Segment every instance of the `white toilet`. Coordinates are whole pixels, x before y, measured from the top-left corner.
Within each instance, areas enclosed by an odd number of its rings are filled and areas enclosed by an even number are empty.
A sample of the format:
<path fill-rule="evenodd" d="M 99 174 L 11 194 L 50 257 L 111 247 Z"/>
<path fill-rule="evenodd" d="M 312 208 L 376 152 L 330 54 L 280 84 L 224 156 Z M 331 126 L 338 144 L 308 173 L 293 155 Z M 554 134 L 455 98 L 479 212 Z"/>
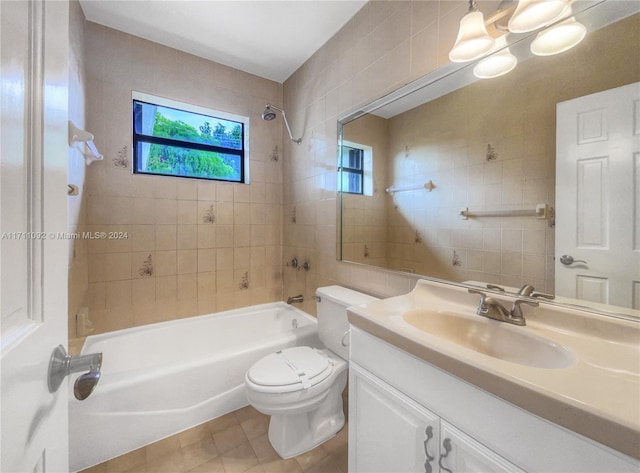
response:
<path fill-rule="evenodd" d="M 254 364 L 246 373 L 245 384 L 249 403 L 261 412 L 271 416 L 268 434 L 272 446 L 281 457 L 285 459 L 301 454 L 314 448 L 335 435 L 343 427 L 345 420 L 343 410 L 342 393 L 346 385 L 348 360 L 348 332 L 347 307 L 376 300 L 375 298 L 340 286 L 330 286 L 317 289 L 317 311 L 318 335 L 325 348 L 319 349 L 305 346 L 287 348 L 266 356 Z"/>

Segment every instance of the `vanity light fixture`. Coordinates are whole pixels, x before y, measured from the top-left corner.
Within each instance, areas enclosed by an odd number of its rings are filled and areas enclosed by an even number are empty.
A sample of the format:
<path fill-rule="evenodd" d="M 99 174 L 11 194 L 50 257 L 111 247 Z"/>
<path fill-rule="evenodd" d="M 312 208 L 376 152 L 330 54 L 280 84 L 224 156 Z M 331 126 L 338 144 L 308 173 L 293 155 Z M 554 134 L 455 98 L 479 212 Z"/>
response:
<path fill-rule="evenodd" d="M 516 57 L 512 54 L 507 46 L 506 35 L 500 36 L 502 37 L 497 38 L 494 49 L 496 52 L 488 57 L 479 61 L 472 71 L 477 78 L 485 79 L 498 77 L 508 73 L 516 67 L 518 61 Z"/>
<path fill-rule="evenodd" d="M 521 33 L 533 31 L 551 23 L 561 15 L 569 6 L 568 0 L 519 0 L 516 9 L 508 23 L 508 28 L 510 32 L 517 33 Z"/>
<path fill-rule="evenodd" d="M 532 53 L 539 56 L 548 56 L 558 54 L 566 51 L 572 48 L 582 41 L 586 35 L 586 27 L 582 24 L 575 20 L 575 17 L 571 17 L 540 32 L 531 44 L 530 48 Z"/>
<path fill-rule="evenodd" d="M 469 10 L 461 20 L 458 35 L 455 43 L 449 54 L 449 59 L 454 62 L 467 62 L 478 58 L 490 51 L 494 45 L 495 41 L 488 33 L 486 28 L 483 13 L 479 10 L 475 0 L 469 0 Z"/>
<path fill-rule="evenodd" d="M 480 79 L 498 77 L 511 71 L 517 64 L 518 60 L 509 50 L 506 39 L 507 34 L 529 32 L 546 26 L 553 25 L 539 32 L 530 47 L 532 53 L 539 56 L 548 56 L 561 53 L 570 49 L 579 43 L 586 35 L 586 27 L 572 17 L 571 0 L 502 0 L 497 12 L 491 15 L 487 21 L 492 27 L 492 35 L 488 33 L 482 12 L 477 7 L 476 0 L 468 0 L 469 10 L 460 22 L 460 27 L 456 41 L 449 54 L 451 62 L 469 62 L 495 51 L 492 55 L 481 60 L 474 68 L 474 75 Z"/>

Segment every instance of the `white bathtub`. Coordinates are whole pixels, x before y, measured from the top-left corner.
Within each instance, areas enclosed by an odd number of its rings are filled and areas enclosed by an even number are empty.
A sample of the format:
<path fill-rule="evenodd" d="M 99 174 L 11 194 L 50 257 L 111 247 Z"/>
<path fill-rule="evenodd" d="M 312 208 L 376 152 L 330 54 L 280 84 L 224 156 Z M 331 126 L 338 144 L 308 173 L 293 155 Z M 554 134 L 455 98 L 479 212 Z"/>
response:
<path fill-rule="evenodd" d="M 264 355 L 285 347 L 301 345 L 318 346 L 316 319 L 304 312 L 282 302 L 278 302 L 122 330 L 88 337 L 81 354 L 103 352 L 102 376 L 94 392 L 84 401 L 77 401 L 71 392 L 76 375 L 71 378 L 70 403 L 70 471 L 77 471 L 115 457 L 248 405 L 244 389 L 244 376 L 247 369 Z"/>

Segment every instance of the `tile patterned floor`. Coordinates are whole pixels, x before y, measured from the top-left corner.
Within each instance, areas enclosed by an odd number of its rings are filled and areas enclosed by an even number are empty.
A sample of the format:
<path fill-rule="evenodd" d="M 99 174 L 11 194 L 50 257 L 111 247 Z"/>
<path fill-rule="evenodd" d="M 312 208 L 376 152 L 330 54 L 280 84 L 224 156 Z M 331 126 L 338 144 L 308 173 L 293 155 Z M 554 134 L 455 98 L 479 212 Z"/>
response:
<path fill-rule="evenodd" d="M 204 424 L 85 470 L 81 473 L 266 473 L 347 473 L 347 425 L 333 438 L 311 451 L 288 460 L 281 459 L 270 445 L 267 435 L 269 417 L 248 406 Z"/>

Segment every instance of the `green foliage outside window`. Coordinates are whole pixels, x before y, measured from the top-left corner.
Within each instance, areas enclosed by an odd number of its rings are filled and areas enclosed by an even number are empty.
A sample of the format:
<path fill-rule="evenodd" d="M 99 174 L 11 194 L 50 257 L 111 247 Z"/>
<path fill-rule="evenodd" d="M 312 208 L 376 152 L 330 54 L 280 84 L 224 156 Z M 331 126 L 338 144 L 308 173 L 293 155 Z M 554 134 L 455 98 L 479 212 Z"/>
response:
<path fill-rule="evenodd" d="M 238 182 L 243 182 L 244 130 L 240 122 L 134 100 L 134 134 L 135 172 L 222 180 Z"/>
<path fill-rule="evenodd" d="M 151 144 L 147 166 L 147 171 L 155 173 L 201 177 L 223 177 L 232 180 L 239 180 L 238 163 L 238 157 L 219 153 L 165 145 Z M 228 133 L 225 127 L 219 124 L 213 129 L 208 121 L 199 130 L 181 121 L 174 121 L 162 116 L 160 112 L 156 112 L 153 132 L 153 136 L 175 139 L 183 141 L 206 143 L 221 146 L 228 146 L 229 142 L 242 142 L 242 130 L 240 124 L 236 125 Z"/>

